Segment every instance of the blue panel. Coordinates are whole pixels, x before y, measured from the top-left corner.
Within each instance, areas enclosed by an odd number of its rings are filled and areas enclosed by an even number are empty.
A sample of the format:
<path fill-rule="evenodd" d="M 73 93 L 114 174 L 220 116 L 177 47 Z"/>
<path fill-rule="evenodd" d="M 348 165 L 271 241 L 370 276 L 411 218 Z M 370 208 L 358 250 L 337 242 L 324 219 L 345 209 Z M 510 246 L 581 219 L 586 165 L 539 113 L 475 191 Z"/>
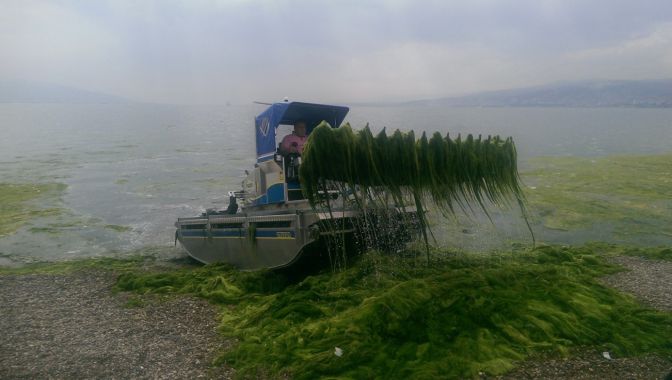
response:
<path fill-rule="evenodd" d="M 295 238 L 295 231 L 266 231 L 258 230 L 258 228 L 255 232 L 255 237 L 262 238 L 273 238 L 284 237 L 281 235 L 287 235 L 288 233 L 289 237 Z"/>
<path fill-rule="evenodd" d="M 285 201 L 284 192 L 284 183 L 277 183 L 268 188 L 266 195 L 267 199 L 267 203 L 276 203 Z"/>
<path fill-rule="evenodd" d="M 267 157 L 275 153 L 276 149 L 275 144 L 275 133 L 282 117 L 290 103 L 275 103 L 255 118 L 255 122 L 257 157 L 258 159 Z"/>
<path fill-rule="evenodd" d="M 301 189 L 300 183 L 295 181 L 294 181 L 286 183 L 289 190 L 294 190 Z"/>
<path fill-rule="evenodd" d="M 267 189 L 267 191 L 264 195 L 257 198 L 252 201 L 252 205 L 262 205 L 272 203 L 279 203 L 285 201 L 284 194 L 284 183 L 276 183 Z"/>
<path fill-rule="evenodd" d="M 181 235 L 187 237 L 205 237 L 207 236 L 205 230 L 206 229 L 195 229 L 191 230 L 181 230 Z"/>
<path fill-rule="evenodd" d="M 213 230 L 209 233 L 204 230 L 194 230 L 182 231 L 182 237 L 200 237 L 204 238 L 208 237 L 231 238 L 243 238 L 248 239 L 248 228 L 241 228 L 239 229 Z M 296 238 L 296 232 L 294 231 L 261 230 L 257 229 L 255 232 L 255 237 L 262 238 L 288 238 L 286 237 Z"/>
<path fill-rule="evenodd" d="M 252 201 L 252 205 L 259 205 L 268 204 L 267 197 L 268 196 L 264 195 Z"/>
<path fill-rule="evenodd" d="M 242 229 L 220 230 L 213 230 L 211 234 L 215 237 L 247 237 L 247 229 L 240 228 Z"/>

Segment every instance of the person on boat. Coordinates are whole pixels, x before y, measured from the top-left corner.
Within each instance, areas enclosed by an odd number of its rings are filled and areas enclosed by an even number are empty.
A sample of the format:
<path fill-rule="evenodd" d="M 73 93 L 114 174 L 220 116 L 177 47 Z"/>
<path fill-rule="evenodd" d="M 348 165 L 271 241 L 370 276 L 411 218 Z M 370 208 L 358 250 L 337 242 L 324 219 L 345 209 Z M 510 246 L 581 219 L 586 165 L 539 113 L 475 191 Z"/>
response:
<path fill-rule="evenodd" d="M 307 138 L 306 133 L 307 126 L 305 121 L 297 121 L 294 125 L 293 133 L 288 135 L 284 137 L 280 144 L 280 153 L 284 155 L 291 154 L 301 154 L 305 143 Z"/>

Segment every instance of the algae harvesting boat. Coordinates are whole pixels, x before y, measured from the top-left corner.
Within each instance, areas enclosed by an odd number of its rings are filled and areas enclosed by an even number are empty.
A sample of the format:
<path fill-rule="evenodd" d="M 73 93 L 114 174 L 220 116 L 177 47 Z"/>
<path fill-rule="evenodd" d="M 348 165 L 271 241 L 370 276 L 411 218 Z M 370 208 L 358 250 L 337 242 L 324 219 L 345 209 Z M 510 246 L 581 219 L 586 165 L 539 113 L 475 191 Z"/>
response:
<path fill-rule="evenodd" d="M 243 181 L 241 190 L 229 192 L 229 208 L 219 211 L 209 210 L 199 216 L 178 218 L 175 238 L 193 258 L 203 263 L 225 262 L 245 270 L 289 267 L 301 261 L 333 259 L 328 247 L 339 246 L 342 252 L 354 253 L 372 244 L 404 243 L 417 236 L 418 226 L 415 208 L 393 201 L 362 208 L 358 200 L 362 198 L 361 190 L 351 186 L 325 186 L 309 201 L 304 195 L 299 177 L 302 161 L 301 152 L 283 150 L 277 136 L 277 127 L 305 123 L 307 137 L 321 123 L 337 128 L 341 125 L 349 111 L 348 107 L 332 105 L 285 101 L 272 104 L 255 118 L 254 131 L 256 138 L 256 164 Z"/>

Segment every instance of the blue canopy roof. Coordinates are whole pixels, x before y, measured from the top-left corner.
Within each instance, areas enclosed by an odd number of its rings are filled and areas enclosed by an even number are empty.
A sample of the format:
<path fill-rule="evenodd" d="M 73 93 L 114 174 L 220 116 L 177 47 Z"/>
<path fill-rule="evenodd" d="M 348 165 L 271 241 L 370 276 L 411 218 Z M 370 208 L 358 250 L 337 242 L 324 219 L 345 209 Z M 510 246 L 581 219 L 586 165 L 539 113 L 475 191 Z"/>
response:
<path fill-rule="evenodd" d="M 309 134 L 313 128 L 323 121 L 327 122 L 334 128 L 340 126 L 349 110 L 349 107 L 298 102 L 284 102 L 271 104 L 267 109 L 255 118 L 256 144 L 258 162 L 270 159 L 276 151 L 276 130 L 279 125 L 293 125 L 298 121 L 306 121 L 307 129 L 306 133 Z"/>

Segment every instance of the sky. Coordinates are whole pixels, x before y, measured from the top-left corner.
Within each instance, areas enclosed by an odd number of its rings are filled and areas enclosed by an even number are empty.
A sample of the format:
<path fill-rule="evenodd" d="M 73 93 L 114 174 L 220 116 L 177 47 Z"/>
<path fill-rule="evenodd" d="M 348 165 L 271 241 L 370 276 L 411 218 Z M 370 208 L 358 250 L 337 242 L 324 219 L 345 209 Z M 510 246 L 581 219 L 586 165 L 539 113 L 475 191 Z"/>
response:
<path fill-rule="evenodd" d="M 248 103 L 254 100 L 272 102 L 287 97 L 293 100 L 351 102 L 402 101 L 586 79 L 647 79 L 672 78 L 672 1 L 668 0 L 492 0 L 433 1 L 395 0 L 386 1 L 250 0 L 96 0 L 66 1 L 0 0 L 0 81 L 45 82 L 116 95 L 140 101 L 180 104 Z"/>

